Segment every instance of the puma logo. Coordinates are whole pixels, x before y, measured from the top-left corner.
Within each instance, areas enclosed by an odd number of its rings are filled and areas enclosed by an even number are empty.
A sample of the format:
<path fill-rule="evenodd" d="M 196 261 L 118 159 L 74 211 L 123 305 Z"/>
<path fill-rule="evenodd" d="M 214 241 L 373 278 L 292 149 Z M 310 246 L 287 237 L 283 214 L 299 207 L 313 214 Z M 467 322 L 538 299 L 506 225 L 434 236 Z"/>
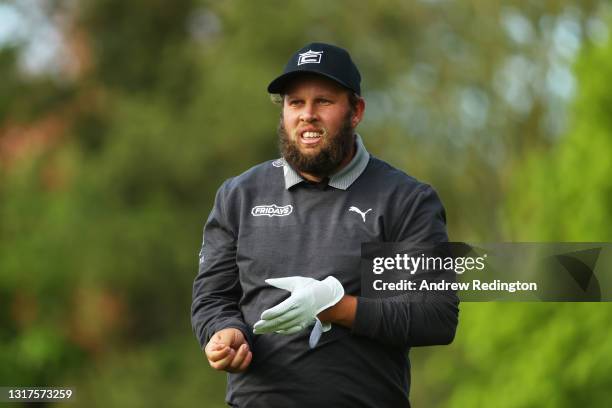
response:
<path fill-rule="evenodd" d="M 362 218 L 364 223 L 365 223 L 366 214 L 373 209 L 370 208 L 364 212 L 361 211 L 361 210 L 354 206 L 351 206 L 349 209 L 349 213 L 350 211 L 358 213 Z"/>

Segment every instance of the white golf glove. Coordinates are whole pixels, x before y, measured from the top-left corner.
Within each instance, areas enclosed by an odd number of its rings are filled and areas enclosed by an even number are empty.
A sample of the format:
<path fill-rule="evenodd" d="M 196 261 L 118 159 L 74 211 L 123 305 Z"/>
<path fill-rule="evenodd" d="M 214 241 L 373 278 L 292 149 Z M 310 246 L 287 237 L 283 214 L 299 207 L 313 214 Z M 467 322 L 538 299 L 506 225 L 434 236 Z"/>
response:
<path fill-rule="evenodd" d="M 287 278 L 267 279 L 265 282 L 272 286 L 292 292 L 291 296 L 277 305 L 263 312 L 259 321 L 254 324 L 254 334 L 260 334 L 274 332 L 279 334 L 290 335 L 305 329 L 315 323 L 310 339 L 310 347 L 313 348 L 317 343 L 322 333 L 331 329 L 331 323 L 322 324 L 317 317 L 318 313 L 338 303 L 344 295 L 344 289 L 341 283 L 334 277 L 330 276 L 321 281 L 307 277 L 296 276 Z"/>

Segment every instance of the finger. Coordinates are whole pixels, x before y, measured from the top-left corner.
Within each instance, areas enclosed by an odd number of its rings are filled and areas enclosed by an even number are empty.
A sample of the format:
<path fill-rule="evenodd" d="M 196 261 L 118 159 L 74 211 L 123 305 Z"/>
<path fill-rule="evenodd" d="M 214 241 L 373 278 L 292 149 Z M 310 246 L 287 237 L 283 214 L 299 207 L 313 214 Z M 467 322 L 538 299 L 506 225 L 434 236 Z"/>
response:
<path fill-rule="evenodd" d="M 212 351 L 216 351 L 224 349 L 227 345 L 223 343 L 218 343 L 214 340 L 212 340 L 207 348 L 207 349 Z"/>
<path fill-rule="evenodd" d="M 305 329 L 303 326 L 299 325 L 298 326 L 294 326 L 290 328 L 284 330 L 280 330 L 275 333 L 277 333 L 283 335 L 291 335 L 299 332 L 304 330 Z"/>
<path fill-rule="evenodd" d="M 222 350 L 222 349 L 226 347 L 225 345 L 218 343 L 217 343 L 213 340 L 211 340 L 206 346 L 204 350 L 207 355 L 208 355 L 209 352 Z"/>
<path fill-rule="evenodd" d="M 270 320 L 275 318 L 287 312 L 292 309 L 298 306 L 297 305 L 294 297 L 289 297 L 289 298 L 275 306 L 271 308 L 264 311 L 261 316 L 261 320 Z"/>
<path fill-rule="evenodd" d="M 254 334 L 262 334 L 269 333 L 274 331 L 273 328 L 268 325 L 268 327 L 264 326 L 264 324 L 268 321 L 261 320 L 256 323 L 255 323 L 253 331 Z"/>
<path fill-rule="evenodd" d="M 229 365 L 233 359 L 235 355 L 236 351 L 230 348 L 230 351 L 228 355 L 224 358 L 215 362 L 209 362 L 212 368 L 216 369 L 217 370 L 225 370 Z"/>
<path fill-rule="evenodd" d="M 261 334 L 270 333 L 285 329 L 300 324 L 304 319 L 298 316 L 292 320 L 286 321 L 281 321 L 273 320 L 269 321 L 265 320 L 262 320 L 256 323 L 254 327 L 254 334 Z"/>
<path fill-rule="evenodd" d="M 249 351 L 243 362 L 239 368 L 239 369 L 237 370 L 241 372 L 246 370 L 250 364 L 252 360 L 253 355 L 252 352 Z"/>
<path fill-rule="evenodd" d="M 214 362 L 218 361 L 228 356 L 230 353 L 231 348 L 227 346 L 225 346 L 221 349 L 217 350 L 208 350 L 206 353 L 208 360 Z"/>
<path fill-rule="evenodd" d="M 267 321 L 262 320 L 257 323 L 256 324 L 256 328 L 254 325 L 254 331 L 253 329 L 254 334 L 262 334 L 274 332 L 276 329 L 276 325 Z"/>
<path fill-rule="evenodd" d="M 317 280 L 308 277 L 296 276 L 291 277 L 266 279 L 265 282 L 272 286 L 282 289 L 287 290 L 292 292 L 297 289 L 305 287 L 311 284 Z"/>
<path fill-rule="evenodd" d="M 286 277 L 282 278 L 272 278 L 264 280 L 266 283 L 277 288 L 282 289 L 289 291 L 293 291 L 298 283 L 298 277 Z"/>
<path fill-rule="evenodd" d="M 268 319 L 263 319 L 254 324 L 254 328 L 258 330 L 266 330 L 272 327 L 276 327 L 284 324 L 297 318 L 302 314 L 300 308 L 294 308 L 287 311 L 287 312 L 279 316 Z"/>
<path fill-rule="evenodd" d="M 247 345 L 243 343 L 239 348 L 234 358 L 231 362 L 229 366 L 229 369 L 236 370 L 241 366 L 248 353 L 249 350 Z"/>
<path fill-rule="evenodd" d="M 295 326 L 300 326 L 304 328 L 308 326 L 309 326 L 309 321 L 302 316 L 296 316 L 295 318 L 278 324 L 273 326 L 273 331 L 285 330 Z"/>

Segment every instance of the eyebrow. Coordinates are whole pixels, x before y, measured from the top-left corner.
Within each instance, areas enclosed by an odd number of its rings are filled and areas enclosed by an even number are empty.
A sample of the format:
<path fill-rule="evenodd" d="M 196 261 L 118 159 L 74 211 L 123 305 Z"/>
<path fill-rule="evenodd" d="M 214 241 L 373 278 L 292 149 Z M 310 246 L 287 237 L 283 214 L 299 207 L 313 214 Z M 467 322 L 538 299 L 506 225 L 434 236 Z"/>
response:
<path fill-rule="evenodd" d="M 314 99 L 319 99 L 323 98 L 328 99 L 333 98 L 337 96 L 335 93 L 319 93 L 321 94 L 316 94 L 314 97 Z M 294 98 L 302 99 L 301 97 L 295 94 L 289 93 L 284 95 L 286 96 L 285 97 L 290 98 Z"/>

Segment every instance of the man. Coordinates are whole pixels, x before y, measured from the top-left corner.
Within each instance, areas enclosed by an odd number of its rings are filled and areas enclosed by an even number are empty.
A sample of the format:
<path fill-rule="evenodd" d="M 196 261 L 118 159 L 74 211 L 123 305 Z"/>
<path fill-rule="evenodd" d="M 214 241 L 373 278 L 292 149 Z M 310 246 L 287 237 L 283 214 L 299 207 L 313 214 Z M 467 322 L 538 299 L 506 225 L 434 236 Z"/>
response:
<path fill-rule="evenodd" d="M 408 349 L 413 346 L 451 343 L 454 337 L 458 312 L 456 297 L 450 296 L 436 302 L 412 302 L 408 294 L 389 299 L 372 299 L 361 296 L 359 267 L 361 242 L 447 242 L 444 207 L 433 189 L 369 154 L 355 129 L 364 116 L 365 102 L 361 95 L 359 72 L 346 50 L 325 43 L 312 43 L 294 53 L 282 74 L 268 85 L 268 93 L 281 97 L 282 111 L 278 132 L 282 159 L 267 161 L 226 182 L 219 188 L 213 209 L 205 225 L 199 272 L 194 283 L 192 318 L 193 329 L 213 369 L 229 372 L 226 400 L 231 407 L 359 407 L 408 407 L 409 373 Z"/>

